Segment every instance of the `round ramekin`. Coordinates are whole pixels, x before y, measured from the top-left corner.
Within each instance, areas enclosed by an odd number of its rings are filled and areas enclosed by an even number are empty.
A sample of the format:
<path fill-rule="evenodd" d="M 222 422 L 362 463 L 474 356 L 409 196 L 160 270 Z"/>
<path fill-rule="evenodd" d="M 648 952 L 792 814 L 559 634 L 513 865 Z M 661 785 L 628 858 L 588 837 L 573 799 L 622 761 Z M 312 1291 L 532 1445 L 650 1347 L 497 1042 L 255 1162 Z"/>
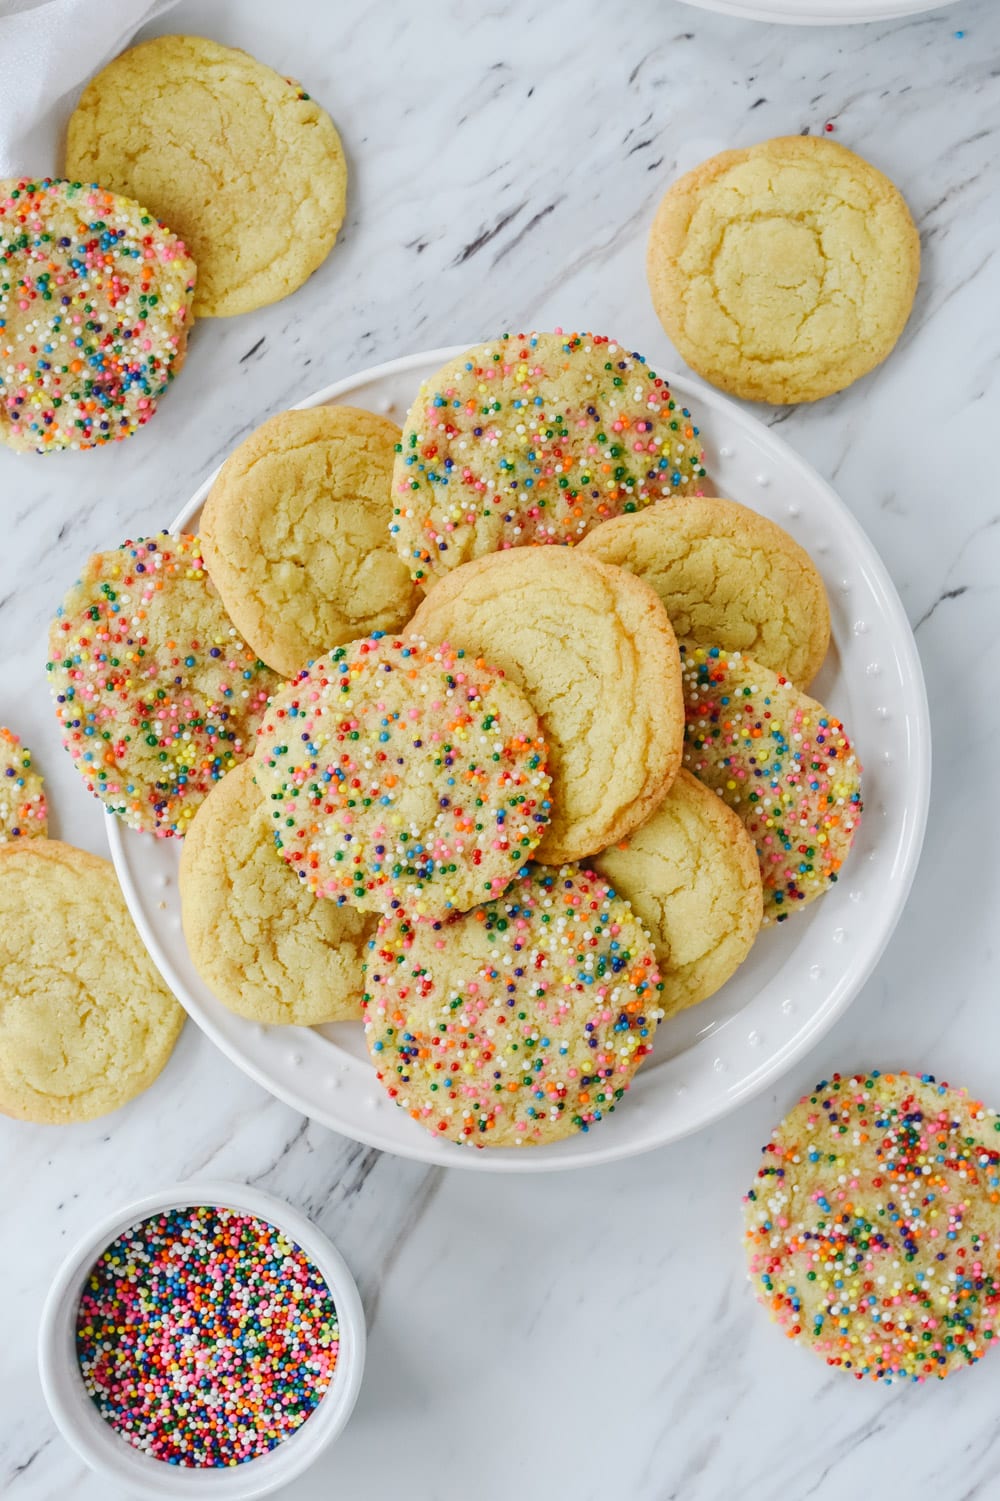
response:
<path fill-rule="evenodd" d="M 42 1311 L 38 1349 L 41 1384 L 51 1415 L 65 1439 L 87 1464 L 131 1493 L 140 1497 L 219 1501 L 252 1501 L 290 1483 L 316 1461 L 344 1429 L 355 1404 L 363 1375 L 366 1341 L 364 1312 L 354 1279 L 343 1257 L 310 1220 L 283 1201 L 246 1185 L 221 1181 L 198 1181 L 170 1186 L 130 1204 L 97 1224 L 76 1246 L 58 1271 Z M 85 1390 L 75 1348 L 76 1312 L 87 1277 L 103 1250 L 123 1232 L 156 1213 L 199 1206 L 229 1208 L 267 1221 L 296 1242 L 325 1278 L 337 1310 L 340 1335 L 337 1365 L 330 1386 L 309 1418 L 295 1433 L 264 1455 L 235 1466 L 213 1469 L 186 1468 L 158 1460 L 131 1447 L 103 1418 Z"/>

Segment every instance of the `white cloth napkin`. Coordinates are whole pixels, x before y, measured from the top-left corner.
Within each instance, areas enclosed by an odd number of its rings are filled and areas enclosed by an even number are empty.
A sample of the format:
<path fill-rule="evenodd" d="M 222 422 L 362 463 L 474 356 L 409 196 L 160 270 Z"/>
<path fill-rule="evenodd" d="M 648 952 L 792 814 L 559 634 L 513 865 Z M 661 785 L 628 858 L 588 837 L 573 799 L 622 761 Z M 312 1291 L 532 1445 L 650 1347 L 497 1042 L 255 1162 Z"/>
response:
<path fill-rule="evenodd" d="M 42 177 L 59 173 L 62 131 L 86 81 L 113 56 L 123 49 L 139 27 L 168 9 L 176 0 L 0 0 L 0 178 L 24 175 Z"/>

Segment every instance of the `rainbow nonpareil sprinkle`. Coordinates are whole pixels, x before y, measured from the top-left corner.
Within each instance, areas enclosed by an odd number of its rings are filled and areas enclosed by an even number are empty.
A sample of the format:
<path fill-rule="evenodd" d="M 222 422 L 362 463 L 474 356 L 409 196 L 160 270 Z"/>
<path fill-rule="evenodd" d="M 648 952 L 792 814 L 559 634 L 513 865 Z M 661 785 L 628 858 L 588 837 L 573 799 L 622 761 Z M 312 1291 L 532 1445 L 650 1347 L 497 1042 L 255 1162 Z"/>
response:
<path fill-rule="evenodd" d="M 674 400 L 667 382 L 648 367 L 643 357 L 604 336 L 557 331 L 506 336 L 468 351 L 423 384 L 405 423 L 393 478 L 395 512 L 390 531 L 415 580 L 426 584 L 465 561 L 501 549 L 529 544 L 574 544 L 599 522 L 671 495 L 691 492 L 705 477 L 698 431 L 689 411 Z"/>
<path fill-rule="evenodd" d="M 842 722 L 784 678 L 739 653 L 681 646 L 682 684 L 685 706 L 684 766 L 718 794 L 739 814 L 755 843 L 763 879 L 765 923 L 784 920 L 800 905 L 819 897 L 837 878 L 861 822 L 861 768 Z"/>
<path fill-rule="evenodd" d="M 403 903 L 414 915 L 465 909 L 503 891 L 538 844 L 547 822 L 549 778 L 536 715 L 519 688 L 481 658 L 413 636 L 375 634 L 319 658 L 273 698 L 261 725 L 255 759 L 256 779 L 268 799 L 275 842 L 283 857 L 317 895 L 376 911 L 388 911 Z"/>
<path fill-rule="evenodd" d="M 750 1275 L 758 1297 L 791 1337 L 805 1342 L 835 1367 L 885 1382 L 943 1377 L 979 1360 L 996 1341 L 1000 1306 L 1000 1119 L 977 1101 L 928 1075 L 872 1072 L 823 1080 L 774 1131 L 744 1205 Z"/>
<path fill-rule="evenodd" d="M 87 449 L 128 437 L 151 418 L 161 393 L 179 368 L 185 352 L 196 271 L 183 243 L 136 203 L 93 186 L 48 179 L 0 181 L 0 440 L 19 450 Z"/>
<path fill-rule="evenodd" d="M 651 940 L 629 905 L 593 872 L 574 864 L 553 868 L 529 865 L 501 899 L 439 921 L 413 919 L 401 912 L 382 921 L 366 962 L 365 1036 L 379 1078 L 392 1098 L 426 1129 L 445 1139 L 477 1146 L 533 1146 L 586 1130 L 612 1113 L 651 1047 L 662 1014 L 662 985 Z"/>
<path fill-rule="evenodd" d="M 0 725 L 0 844 L 19 838 L 35 836 L 45 837 L 47 830 L 47 801 L 43 788 L 43 779 L 35 768 L 31 753 L 14 732 Z"/>
<path fill-rule="evenodd" d="M 278 679 L 249 648 L 230 621 L 207 575 L 196 536 L 164 534 L 125 543 L 116 551 L 92 555 L 50 627 L 48 674 L 64 743 L 90 790 L 131 827 L 164 835 L 182 835 L 210 787 L 252 751 L 254 733 Z"/>
<path fill-rule="evenodd" d="M 156 1459 L 183 1467 L 212 1468 L 241 1464 L 264 1454 L 291 1436 L 313 1414 L 335 1375 L 339 1348 L 338 1314 L 325 1279 L 303 1251 L 277 1228 L 256 1217 L 225 1208 L 193 1207 L 171 1210 L 145 1220 L 116 1239 L 103 1253 L 87 1280 L 76 1317 L 76 1352 L 84 1386 L 102 1416 L 129 1445 Z"/>

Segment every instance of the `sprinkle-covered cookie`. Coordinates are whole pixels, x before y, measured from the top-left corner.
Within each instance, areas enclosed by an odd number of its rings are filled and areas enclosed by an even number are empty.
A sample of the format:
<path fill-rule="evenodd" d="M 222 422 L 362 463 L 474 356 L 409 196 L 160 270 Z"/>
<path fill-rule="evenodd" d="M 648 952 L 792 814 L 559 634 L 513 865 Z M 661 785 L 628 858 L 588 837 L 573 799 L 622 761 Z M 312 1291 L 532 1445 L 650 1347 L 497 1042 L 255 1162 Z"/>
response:
<path fill-rule="evenodd" d="M 649 1051 L 661 1015 L 659 977 L 651 941 L 629 906 L 592 872 L 569 864 L 558 869 L 530 866 L 503 898 L 439 921 L 416 921 L 401 912 L 383 920 L 366 966 L 365 1035 L 378 1075 L 391 1097 L 426 1129 L 447 1140 L 494 1147 L 542 1145 L 588 1129 L 613 1111 Z"/>
<path fill-rule="evenodd" d="M 253 751 L 253 735 L 278 678 L 258 660 L 231 623 L 206 573 L 197 537 L 162 533 L 158 537 L 127 542 L 115 551 L 95 554 L 87 562 L 81 579 L 69 592 L 50 629 L 48 674 L 65 745 L 90 790 L 132 827 L 165 835 L 182 835 L 202 798 L 224 774 Z"/>
<path fill-rule="evenodd" d="M 184 361 L 196 272 L 183 243 L 140 204 L 95 187 L 67 181 L 0 179 L 0 441 L 17 450 L 87 449 L 130 436 L 153 415 L 160 395 Z"/>
<path fill-rule="evenodd" d="M 659 807 L 628 839 L 593 857 L 593 868 L 627 899 L 652 936 L 662 983 L 661 1002 L 667 1016 L 712 996 L 747 958 L 762 922 L 762 883 L 754 844 L 738 816 L 711 790 L 682 768 Z"/>
<path fill-rule="evenodd" d="M 424 382 L 406 420 L 394 474 L 393 536 L 415 579 L 425 586 L 464 562 L 501 549 L 540 543 L 576 544 L 597 523 L 671 494 L 696 491 L 705 475 L 697 425 L 643 358 L 603 336 L 557 332 L 509 335 L 467 351 Z"/>
<path fill-rule="evenodd" d="M 993 1110 L 928 1075 L 872 1072 L 831 1078 L 800 1101 L 774 1132 L 745 1203 L 746 1245 L 756 1295 L 786 1332 L 852 1375 L 887 1381 L 942 1378 L 979 1360 L 997 1342 L 1000 1272 L 997 1204 L 1000 1200 L 1000 1123 Z"/>
<path fill-rule="evenodd" d="M 59 1124 L 89 1120 L 117 1109 L 152 1084 L 167 1062 L 183 1024 L 184 1012 L 160 979 L 133 924 L 111 863 L 58 841 L 32 838 L 0 846 L 0 1112 L 21 1120 Z"/>
<path fill-rule="evenodd" d="M 836 880 L 859 826 L 862 810 L 859 763 L 841 722 L 790 682 L 740 654 L 681 647 L 682 677 L 686 719 L 684 765 L 736 810 L 755 843 L 764 886 L 764 923 L 784 920 L 793 910 L 821 895 Z"/>
<path fill-rule="evenodd" d="M 179 874 L 183 930 L 191 960 L 214 995 L 232 1011 L 258 1023 L 307 1026 L 360 1017 L 363 986 L 362 963 L 377 920 L 350 907 L 316 899 L 292 869 L 275 856 L 269 804 L 254 780 L 254 762 L 250 759 L 227 774 L 200 805 L 183 842 Z"/>
<path fill-rule="evenodd" d="M 274 698 L 261 725 L 255 761 L 257 782 L 270 798 L 272 828 L 278 849 L 317 895 L 382 912 L 402 903 L 414 915 L 466 909 L 505 890 L 542 837 L 549 810 L 546 750 L 534 711 L 520 689 L 479 657 L 413 637 L 374 635 L 318 658 Z"/>
<path fill-rule="evenodd" d="M 0 726 L 0 845 L 25 836 L 45 837 L 47 833 L 47 803 L 41 775 L 35 769 L 30 751 L 10 729 Z"/>
<path fill-rule="evenodd" d="M 198 316 L 226 316 L 250 311 L 290 294 L 323 262 L 335 241 L 345 213 L 347 167 L 338 132 L 329 116 L 295 79 L 286 78 L 242 51 L 199 36 L 157 36 L 128 49 L 103 68 L 87 85 L 67 126 L 66 174 L 133 195 L 152 208 L 185 237 L 200 268 L 195 307 Z"/>

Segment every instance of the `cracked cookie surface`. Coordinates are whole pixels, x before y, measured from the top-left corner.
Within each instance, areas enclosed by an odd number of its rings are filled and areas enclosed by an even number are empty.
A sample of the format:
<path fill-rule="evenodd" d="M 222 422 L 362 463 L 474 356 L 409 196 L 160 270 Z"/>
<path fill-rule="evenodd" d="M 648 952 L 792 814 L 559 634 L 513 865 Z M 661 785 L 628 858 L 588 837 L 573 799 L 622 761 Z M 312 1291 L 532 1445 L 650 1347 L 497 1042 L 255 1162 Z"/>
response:
<path fill-rule="evenodd" d="M 662 984 L 661 1001 L 666 1017 L 711 996 L 731 977 L 750 951 L 762 921 L 762 883 L 754 844 L 737 815 L 717 795 L 682 768 L 658 810 L 621 845 L 610 847 L 588 862 L 629 903 L 652 937 Z"/>
<path fill-rule="evenodd" d="M 280 413 L 266 422 L 230 455 L 209 492 L 199 527 L 208 571 L 238 629 L 265 662 L 289 679 L 319 653 L 376 631 L 395 631 L 409 619 L 420 598 L 387 532 L 391 509 L 391 475 L 400 429 L 386 418 L 358 408 L 340 405 Z"/>
<path fill-rule="evenodd" d="M 653 590 L 642 580 L 576 549 L 522 548 L 482 558 L 455 571 L 431 590 L 414 617 L 412 628 L 428 638 L 484 655 L 520 684 L 537 711 L 548 748 L 552 782 L 550 823 L 534 858 L 550 864 L 585 857 L 628 835 L 663 798 L 680 764 L 683 722 L 678 649 L 668 617 Z"/>
<path fill-rule="evenodd" d="M 919 274 L 919 237 L 904 199 L 885 175 L 847 148 L 823 138 L 795 135 L 714 156 L 674 183 L 660 204 L 650 234 L 646 267 L 654 306 L 664 328 L 691 369 L 721 388 L 743 398 L 780 403 L 811 401 L 840 390 L 878 365 L 894 347 L 910 314 Z"/>
<path fill-rule="evenodd" d="M 174 35 L 155 38 L 121 53 L 88 84 L 69 122 L 65 155 L 67 175 L 136 197 L 185 240 L 199 269 L 194 310 L 198 316 L 225 316 L 249 311 L 283 298 L 302 284 L 330 252 L 344 217 L 347 171 L 340 139 L 331 119 L 294 80 L 287 80 L 246 53 L 197 36 Z"/>
<path fill-rule="evenodd" d="M 55 840 L 31 839 L 0 846 L 0 1111 L 20 1119 L 58 1124 L 89 1120 L 115 1110 L 149 1086 L 166 1064 L 184 1022 L 184 1012 L 160 979 L 133 924 L 110 862 Z"/>
<path fill-rule="evenodd" d="M 275 852 L 266 795 L 254 783 L 254 763 L 246 761 L 228 774 L 201 805 L 184 841 L 179 876 L 184 934 L 194 966 L 218 999 L 231 1010 L 258 1023 L 310 1025 L 360 1017 L 365 949 L 376 922 L 353 908 L 319 900 Z"/>
<path fill-rule="evenodd" d="M 690 412 L 673 398 L 667 382 L 650 369 L 642 356 L 603 336 L 557 332 L 508 335 L 465 352 L 424 381 L 406 419 L 393 481 L 393 537 L 415 580 L 425 588 L 461 564 L 496 551 L 534 544 L 575 544 L 597 523 L 667 495 L 697 490 L 705 476 L 698 430 Z"/>
<path fill-rule="evenodd" d="M 680 497 L 657 503 L 642 512 L 613 519 L 586 537 L 580 546 L 593 555 L 635 573 L 656 589 L 680 641 L 742 652 L 806 688 L 821 667 L 830 641 L 830 613 L 823 581 L 808 554 L 781 527 L 751 509 L 722 498 Z"/>

